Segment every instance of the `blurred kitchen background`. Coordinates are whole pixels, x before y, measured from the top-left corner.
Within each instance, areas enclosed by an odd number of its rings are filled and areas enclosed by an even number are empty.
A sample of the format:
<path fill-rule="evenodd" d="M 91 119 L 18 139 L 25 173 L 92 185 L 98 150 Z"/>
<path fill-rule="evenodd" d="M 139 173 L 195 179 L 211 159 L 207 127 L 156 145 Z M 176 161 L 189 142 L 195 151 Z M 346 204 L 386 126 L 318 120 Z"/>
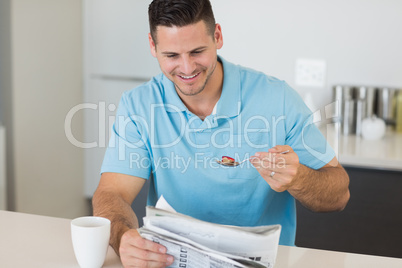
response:
<path fill-rule="evenodd" d="M 217 21 L 223 28 L 224 45 L 219 54 L 229 61 L 256 69 L 286 81 L 298 91 L 312 110 L 327 113 L 321 120 L 327 123 L 343 119 L 332 114 L 336 110 L 348 120 L 348 128 L 335 129 L 340 135 L 330 136 L 340 160 L 346 167 L 351 177 L 351 203 L 344 212 L 316 215 L 299 207 L 298 245 L 337 250 L 402 257 L 401 245 L 396 238 L 401 237 L 402 215 L 402 137 L 396 133 L 398 96 L 402 85 L 402 0 L 346 0 L 330 1 L 308 0 L 269 1 L 265 0 L 211 0 Z M 114 113 L 122 92 L 148 80 L 159 72 L 158 63 L 149 53 L 147 10 L 150 0 L 0 0 L 0 208 L 22 212 L 68 218 L 91 214 L 90 199 L 99 179 L 99 169 L 107 143 Z M 368 122 L 368 134 L 386 124 L 385 133 L 376 133 L 372 139 L 362 139 L 360 122 L 367 117 L 376 114 L 380 121 Z M 377 114 L 380 103 L 389 107 L 391 119 Z M 392 98 L 377 97 L 386 90 Z"/>

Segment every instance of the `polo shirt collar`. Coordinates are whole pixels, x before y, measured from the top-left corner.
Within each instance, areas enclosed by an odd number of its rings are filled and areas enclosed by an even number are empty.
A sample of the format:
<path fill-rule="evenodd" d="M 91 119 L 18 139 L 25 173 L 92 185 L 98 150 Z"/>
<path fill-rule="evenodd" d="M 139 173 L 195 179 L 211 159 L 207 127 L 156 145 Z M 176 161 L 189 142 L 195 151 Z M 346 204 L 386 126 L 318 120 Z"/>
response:
<path fill-rule="evenodd" d="M 222 58 L 221 56 L 218 56 L 218 60 L 222 63 L 224 76 L 222 91 L 221 96 L 217 104 L 216 111 L 216 116 L 221 116 L 234 117 L 239 115 L 241 106 L 241 91 L 240 74 L 240 70 L 238 67 Z"/>
<path fill-rule="evenodd" d="M 164 90 L 164 103 L 166 111 L 171 112 L 183 112 L 187 110 L 188 110 L 178 95 L 175 88 L 174 83 L 167 78 L 163 73 L 162 75 L 162 82 Z"/>
<path fill-rule="evenodd" d="M 221 96 L 215 108 L 213 113 L 215 116 L 230 117 L 234 117 L 239 115 L 241 106 L 241 94 L 240 71 L 238 67 L 233 64 L 226 61 L 220 56 L 218 56 L 218 60 L 222 63 L 223 67 L 223 71 L 224 77 L 222 91 Z M 162 74 L 162 82 L 164 89 L 164 93 L 165 107 L 168 112 L 182 112 L 188 110 L 180 98 L 177 93 L 173 82 L 169 80 L 166 76 Z"/>

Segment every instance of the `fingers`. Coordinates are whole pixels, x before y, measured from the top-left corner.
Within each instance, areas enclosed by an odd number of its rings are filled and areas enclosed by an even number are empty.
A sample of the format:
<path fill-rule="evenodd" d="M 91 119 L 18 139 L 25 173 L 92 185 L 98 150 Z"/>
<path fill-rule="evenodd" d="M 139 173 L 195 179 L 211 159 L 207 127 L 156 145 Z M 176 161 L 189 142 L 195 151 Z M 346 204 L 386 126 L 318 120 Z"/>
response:
<path fill-rule="evenodd" d="M 168 266 L 172 264 L 174 260 L 172 256 L 166 254 L 167 249 L 163 246 L 143 238 L 139 234 L 137 230 L 132 229 L 123 234 L 121 240 L 120 247 L 119 251 L 121 260 L 124 267 L 164 267 Z"/>
<path fill-rule="evenodd" d="M 295 156 L 290 153 L 285 154 L 281 154 L 276 152 L 259 152 L 257 153 L 256 153 L 251 161 L 252 164 L 257 168 L 257 167 L 266 169 L 270 169 L 271 171 L 280 172 L 282 168 L 283 169 L 290 165 L 291 165 L 297 161 L 298 161 L 298 157 L 296 160 Z"/>
<path fill-rule="evenodd" d="M 297 154 L 293 151 L 291 147 L 286 145 L 278 145 L 268 150 L 268 152 L 259 152 L 255 154 L 255 158 L 251 159 L 250 161 L 264 179 L 270 186 L 274 190 L 278 192 L 282 192 L 288 189 L 292 184 L 296 176 L 299 165 L 299 160 Z M 289 152 L 285 154 L 282 152 Z"/>
<path fill-rule="evenodd" d="M 136 247 L 153 252 L 158 253 L 166 253 L 166 248 L 163 246 L 157 243 L 155 243 L 146 239 L 142 238 L 138 231 L 134 229 L 131 229 L 123 235 L 122 240 L 124 239 L 124 241 Z"/>
<path fill-rule="evenodd" d="M 268 150 L 268 152 L 273 153 L 279 153 L 287 151 L 291 152 L 293 151 L 291 147 L 288 145 L 277 145 L 273 147 Z"/>

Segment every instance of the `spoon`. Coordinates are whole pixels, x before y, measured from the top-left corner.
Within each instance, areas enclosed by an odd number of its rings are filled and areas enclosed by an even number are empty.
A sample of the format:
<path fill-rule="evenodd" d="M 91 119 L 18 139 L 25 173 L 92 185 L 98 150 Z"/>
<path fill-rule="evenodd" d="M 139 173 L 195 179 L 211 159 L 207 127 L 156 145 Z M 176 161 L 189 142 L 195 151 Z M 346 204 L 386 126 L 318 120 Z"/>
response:
<path fill-rule="evenodd" d="M 221 165 L 231 167 L 235 167 L 245 162 L 246 161 L 248 161 L 256 157 L 251 157 L 246 159 L 245 159 L 239 162 L 225 162 L 218 160 L 216 160 L 217 163 Z M 289 152 L 289 150 L 284 151 L 277 154 L 285 154 Z"/>

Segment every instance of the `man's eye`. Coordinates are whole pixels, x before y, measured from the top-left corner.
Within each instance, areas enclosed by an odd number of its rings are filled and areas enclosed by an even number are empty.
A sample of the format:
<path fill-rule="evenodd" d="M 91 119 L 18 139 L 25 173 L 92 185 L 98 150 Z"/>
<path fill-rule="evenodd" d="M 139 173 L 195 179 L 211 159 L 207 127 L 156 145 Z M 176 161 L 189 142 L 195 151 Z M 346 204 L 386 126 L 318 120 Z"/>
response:
<path fill-rule="evenodd" d="M 178 56 L 175 54 L 170 54 L 166 56 L 169 58 L 174 58 Z"/>
<path fill-rule="evenodd" d="M 195 54 L 199 54 L 203 51 L 194 51 L 191 53 Z"/>

